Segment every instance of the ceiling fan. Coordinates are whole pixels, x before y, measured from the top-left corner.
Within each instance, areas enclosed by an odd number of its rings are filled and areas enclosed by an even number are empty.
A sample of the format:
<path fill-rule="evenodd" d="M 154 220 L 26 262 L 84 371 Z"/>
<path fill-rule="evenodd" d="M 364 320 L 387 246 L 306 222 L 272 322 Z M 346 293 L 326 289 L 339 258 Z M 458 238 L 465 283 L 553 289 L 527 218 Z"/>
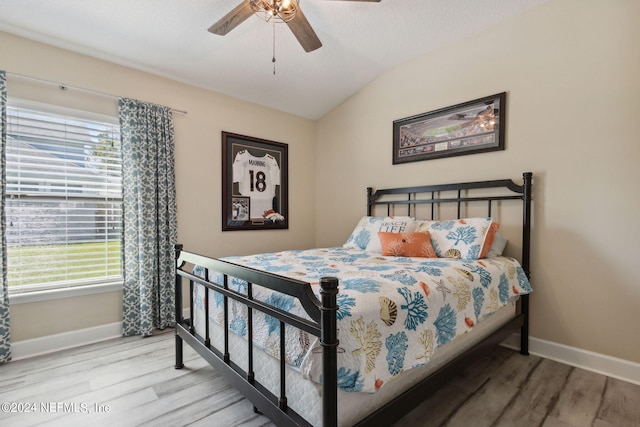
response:
<path fill-rule="evenodd" d="M 207 30 L 212 33 L 223 36 L 235 28 L 253 14 L 257 15 L 267 22 L 285 22 L 306 52 L 310 52 L 320 48 L 322 44 L 299 6 L 299 0 L 243 0 L 240 4 L 214 24 Z M 343 1 L 379 2 L 382 0 L 339 0 Z"/>

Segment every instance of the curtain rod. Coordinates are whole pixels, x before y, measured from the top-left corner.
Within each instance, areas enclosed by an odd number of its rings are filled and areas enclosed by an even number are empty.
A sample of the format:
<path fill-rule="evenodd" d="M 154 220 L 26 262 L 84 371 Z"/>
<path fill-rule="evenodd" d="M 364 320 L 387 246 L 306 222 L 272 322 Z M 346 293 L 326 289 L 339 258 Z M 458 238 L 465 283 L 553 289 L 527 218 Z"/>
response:
<path fill-rule="evenodd" d="M 6 75 L 14 77 L 22 78 L 48 84 L 56 85 L 60 90 L 64 90 L 71 89 L 85 92 L 93 94 L 116 99 L 124 98 L 120 96 L 107 93 L 85 88 L 55 82 L 43 79 L 16 73 L 6 71 Z M 189 113 L 186 111 L 177 109 L 170 107 L 172 112 L 186 115 Z"/>

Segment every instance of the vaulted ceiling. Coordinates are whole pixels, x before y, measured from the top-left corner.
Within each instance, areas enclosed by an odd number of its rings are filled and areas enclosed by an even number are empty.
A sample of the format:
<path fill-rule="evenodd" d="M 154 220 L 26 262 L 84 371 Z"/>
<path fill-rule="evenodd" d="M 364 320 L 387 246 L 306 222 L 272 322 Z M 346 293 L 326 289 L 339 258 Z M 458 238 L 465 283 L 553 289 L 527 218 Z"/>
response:
<path fill-rule="evenodd" d="M 318 119 L 390 68 L 485 29 L 549 0 L 383 0 L 377 2 L 323 0 L 299 0 L 300 6 L 323 46 L 307 54 L 285 24 L 270 24 L 253 15 L 225 36 L 210 34 L 207 29 L 244 0 L 55 0 L 0 0 L 0 30 L 197 86 L 311 119 Z M 274 40 L 276 62 L 274 71 Z"/>

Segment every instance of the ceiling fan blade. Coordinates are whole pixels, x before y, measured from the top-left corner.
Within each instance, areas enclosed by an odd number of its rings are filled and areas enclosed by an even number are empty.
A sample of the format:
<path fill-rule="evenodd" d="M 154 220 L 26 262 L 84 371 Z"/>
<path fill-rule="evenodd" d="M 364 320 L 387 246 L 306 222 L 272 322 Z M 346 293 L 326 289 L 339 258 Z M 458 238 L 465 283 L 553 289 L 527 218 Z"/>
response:
<path fill-rule="evenodd" d="M 297 9 L 296 16 L 290 21 L 286 23 L 303 48 L 306 52 L 310 52 L 320 48 L 322 44 L 301 9 Z"/>
<path fill-rule="evenodd" d="M 241 4 L 240 4 L 218 21 L 209 28 L 208 31 L 221 36 L 225 35 L 243 22 L 254 13 L 250 6 L 250 0 L 243 0 Z"/>

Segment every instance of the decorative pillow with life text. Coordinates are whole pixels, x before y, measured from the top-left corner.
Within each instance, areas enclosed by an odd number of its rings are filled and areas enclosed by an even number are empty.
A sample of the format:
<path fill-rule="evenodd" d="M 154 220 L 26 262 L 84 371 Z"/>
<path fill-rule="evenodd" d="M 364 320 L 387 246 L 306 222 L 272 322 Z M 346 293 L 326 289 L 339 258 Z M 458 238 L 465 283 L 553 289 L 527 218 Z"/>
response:
<path fill-rule="evenodd" d="M 388 232 L 378 232 L 382 250 L 382 255 L 387 256 L 421 257 L 426 258 L 437 258 L 437 255 L 432 246 L 429 232 L 392 233 Z"/>
<path fill-rule="evenodd" d="M 382 253 L 379 240 L 377 233 L 381 231 L 386 232 L 406 232 L 413 231 L 416 227 L 414 219 L 408 216 L 400 217 L 377 217 L 364 216 L 360 220 L 351 234 L 343 246 L 348 249 L 360 249 L 375 253 Z"/>
<path fill-rule="evenodd" d="M 410 233 L 414 231 L 417 226 L 413 218 L 404 216 L 406 217 L 388 217 L 372 230 L 372 237 L 364 250 L 367 252 L 377 254 L 382 254 L 382 249 L 380 240 L 378 237 L 378 232 L 393 233 Z"/>
<path fill-rule="evenodd" d="M 498 223 L 493 222 L 492 218 L 463 218 L 465 219 L 436 221 L 417 221 L 417 226 L 416 231 L 428 231 L 431 236 L 431 243 L 439 258 L 456 258 L 466 260 L 475 260 L 484 258 L 490 249 L 499 225 Z"/>

